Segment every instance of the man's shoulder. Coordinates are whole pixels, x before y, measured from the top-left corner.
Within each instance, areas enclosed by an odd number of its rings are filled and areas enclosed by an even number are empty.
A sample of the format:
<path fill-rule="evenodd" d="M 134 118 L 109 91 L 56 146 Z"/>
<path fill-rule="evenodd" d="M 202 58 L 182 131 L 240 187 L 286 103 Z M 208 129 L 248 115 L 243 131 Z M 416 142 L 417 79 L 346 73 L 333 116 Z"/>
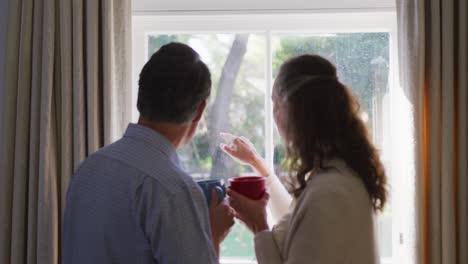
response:
<path fill-rule="evenodd" d="M 128 140 L 123 138 L 109 145 L 102 148 L 90 156 L 89 159 L 100 159 L 103 157 L 110 160 L 110 162 L 116 162 L 123 166 L 138 170 L 143 177 L 150 179 L 171 193 L 181 192 L 185 190 L 186 185 L 193 181 L 192 177 L 163 153 L 159 151 L 140 147 L 133 142 L 128 142 Z"/>
<path fill-rule="evenodd" d="M 191 176 L 180 168 L 173 164 L 169 162 L 163 162 L 165 168 L 160 170 L 150 172 L 146 174 L 147 178 L 162 185 L 166 190 L 168 192 L 175 195 L 176 194 L 180 195 L 181 193 L 190 194 L 191 192 L 190 188 L 194 188 L 195 183 L 196 184 Z"/>
<path fill-rule="evenodd" d="M 96 168 L 108 167 L 110 164 L 115 167 L 118 163 L 125 167 L 125 164 L 120 161 L 120 160 L 113 157 L 113 150 L 118 143 L 118 141 L 111 144 L 105 146 L 92 153 L 85 158 L 81 163 L 78 168 L 77 172 L 74 174 L 77 174 L 84 169 L 91 167 Z"/>

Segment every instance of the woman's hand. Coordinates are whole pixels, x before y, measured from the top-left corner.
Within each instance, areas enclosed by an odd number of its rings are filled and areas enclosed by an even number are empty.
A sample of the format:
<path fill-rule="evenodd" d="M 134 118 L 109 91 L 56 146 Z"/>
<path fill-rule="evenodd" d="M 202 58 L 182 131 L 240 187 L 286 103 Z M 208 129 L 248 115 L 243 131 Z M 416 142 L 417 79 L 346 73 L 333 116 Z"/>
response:
<path fill-rule="evenodd" d="M 252 200 L 236 192 L 231 189 L 228 189 L 229 201 L 230 206 L 235 209 L 236 217 L 240 220 L 255 234 L 265 230 L 270 230 L 267 222 L 267 214 L 266 209 L 269 198 L 269 195 L 266 191 L 264 195 L 260 200 Z"/>
<path fill-rule="evenodd" d="M 262 176 L 268 176 L 269 174 L 265 162 L 261 157 L 256 151 L 253 145 L 250 140 L 244 137 L 238 137 L 228 133 L 221 133 L 220 136 L 227 143 L 221 143 L 220 148 L 226 153 L 238 162 L 242 164 L 250 165 L 256 172 Z"/>
<path fill-rule="evenodd" d="M 224 200 L 218 204 L 218 196 L 216 191 L 212 190 L 209 212 L 210 216 L 210 222 L 212 234 L 213 243 L 215 247 L 215 250 L 219 257 L 219 248 L 220 244 L 226 237 L 229 233 L 231 228 L 234 224 L 234 212 L 232 208 Z"/>

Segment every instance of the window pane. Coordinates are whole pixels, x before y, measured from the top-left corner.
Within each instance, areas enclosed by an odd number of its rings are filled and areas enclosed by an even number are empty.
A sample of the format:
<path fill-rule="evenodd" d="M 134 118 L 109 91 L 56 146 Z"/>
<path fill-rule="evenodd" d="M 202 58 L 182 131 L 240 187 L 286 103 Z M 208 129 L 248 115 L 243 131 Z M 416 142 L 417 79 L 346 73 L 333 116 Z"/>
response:
<path fill-rule="evenodd" d="M 275 77 L 281 64 L 290 57 L 308 53 L 317 54 L 327 58 L 336 65 L 340 81 L 346 84 L 360 100 L 362 117 L 366 122 L 375 144 L 381 152 L 383 162 L 388 166 L 389 155 L 385 151 L 390 149 L 388 145 L 390 136 L 388 127 L 389 121 L 389 98 L 388 94 L 389 64 L 389 33 L 350 33 L 328 34 L 295 34 L 277 34 L 272 36 L 273 60 L 273 78 Z M 381 257 L 387 258 L 392 256 L 392 242 L 391 205 L 387 205 L 385 212 L 379 216 L 377 230 Z M 275 136 L 274 163 L 276 174 L 285 177 L 287 173 L 284 168 L 285 150 L 276 131 Z"/>
<path fill-rule="evenodd" d="M 179 151 L 181 160 L 187 171 L 197 179 L 214 178 L 226 180 L 231 177 L 253 173 L 248 167 L 236 164 L 217 147 L 220 141 L 218 134 L 222 131 L 227 131 L 250 138 L 260 153 L 264 156 L 265 120 L 265 95 L 265 84 L 266 40 L 263 34 L 180 34 L 176 35 L 148 34 L 148 52 L 149 56 L 161 46 L 172 41 L 187 43 L 196 50 L 207 64 L 212 74 L 213 88 L 206 112 L 200 123 L 197 133 L 190 145 Z M 272 36 L 273 78 L 275 77 L 281 63 L 293 56 L 306 53 L 315 53 L 330 59 L 337 67 L 340 80 L 349 86 L 360 100 L 363 118 L 368 126 L 376 145 L 381 151 L 383 161 L 387 166 L 389 154 L 384 150 L 389 149 L 389 106 L 388 101 L 389 33 L 347 33 L 314 35 L 296 34 L 276 34 Z M 222 259 L 241 260 L 254 259 L 253 237 L 241 224 L 236 224 L 221 247 Z M 379 217 L 377 230 L 379 238 L 380 256 L 388 259 L 392 254 L 391 204 Z M 277 175 L 283 177 L 287 174 L 282 166 L 285 158 L 285 150 L 281 143 L 277 133 L 275 133 L 274 164 Z"/>
<path fill-rule="evenodd" d="M 210 178 L 227 180 L 229 178 L 240 175 L 247 175 L 253 173 L 249 167 L 239 165 L 220 150 L 218 146 L 220 142 L 219 132 L 225 131 L 244 136 L 250 139 L 261 154 L 264 155 L 265 118 L 264 114 L 265 104 L 265 39 L 264 35 L 252 34 L 184 34 L 172 35 L 150 34 L 148 38 L 148 54 L 150 55 L 164 44 L 173 41 L 183 42 L 194 48 L 208 66 L 212 74 L 213 89 L 207 109 L 200 123 L 196 135 L 190 144 L 179 151 L 180 158 L 185 168 L 196 180 Z M 221 246 L 221 255 L 224 259 L 229 258 L 254 259 L 253 238 L 249 231 L 240 224 L 236 224 L 228 237 Z"/>

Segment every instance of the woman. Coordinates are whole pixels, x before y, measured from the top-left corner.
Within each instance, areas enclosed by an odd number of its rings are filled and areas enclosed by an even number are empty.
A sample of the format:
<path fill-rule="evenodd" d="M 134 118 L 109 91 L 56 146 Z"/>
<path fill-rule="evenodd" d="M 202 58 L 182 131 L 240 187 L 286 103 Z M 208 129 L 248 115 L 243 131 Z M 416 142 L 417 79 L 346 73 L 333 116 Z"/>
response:
<path fill-rule="evenodd" d="M 227 145 L 222 145 L 223 150 L 237 160 L 252 167 L 261 175 L 265 176 L 270 194 L 257 201 L 251 200 L 231 190 L 228 191 L 231 205 L 236 211 L 236 216 L 255 234 L 255 250 L 259 264 L 348 263 L 378 263 L 374 233 L 373 215 L 384 207 L 386 200 L 386 176 L 377 152 L 369 139 L 365 125 L 359 116 L 359 106 L 349 89 L 339 82 L 335 67 L 324 58 L 314 55 L 304 55 L 290 59 L 282 65 L 273 89 L 274 117 L 282 139 L 287 148 L 290 172 L 288 193 L 276 176 L 269 173 L 264 162 L 255 151 L 251 143 L 243 137 L 236 137 Z M 271 229 L 267 222 L 267 203 L 270 203 L 273 217 L 281 220 Z M 224 134 L 224 138 L 228 139 L 233 136 Z"/>

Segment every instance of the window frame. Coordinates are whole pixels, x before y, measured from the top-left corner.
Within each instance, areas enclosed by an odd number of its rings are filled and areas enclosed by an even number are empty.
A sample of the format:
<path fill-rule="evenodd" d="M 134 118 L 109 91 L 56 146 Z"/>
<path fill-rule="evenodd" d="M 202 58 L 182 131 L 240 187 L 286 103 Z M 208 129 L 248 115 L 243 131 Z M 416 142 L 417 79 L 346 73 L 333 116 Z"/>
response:
<path fill-rule="evenodd" d="M 246 0 L 228 1 L 206 0 L 193 1 L 181 0 L 166 1 L 160 0 L 132 0 L 132 8 L 134 13 L 143 13 L 174 14 L 189 13 L 206 14 L 212 12 L 217 14 L 222 13 L 284 13 L 301 12 L 306 13 L 314 11 L 321 11 L 325 10 L 330 11 L 355 11 L 370 10 L 374 11 L 379 10 L 388 10 L 395 9 L 397 3 L 393 0 L 346 0 L 310 1 L 299 0 L 285 1 L 276 1 L 262 0 L 252 1 Z"/>
<path fill-rule="evenodd" d="M 265 72 L 266 76 L 272 76 L 272 57 L 271 36 L 275 34 L 286 34 L 297 33 L 306 34 L 384 32 L 390 33 L 390 65 L 389 80 L 391 108 L 397 107 L 398 103 L 393 98 L 394 91 L 402 89 L 398 84 L 397 38 L 396 10 L 387 10 L 385 11 L 368 11 L 354 12 L 331 11 L 327 12 L 315 11 L 310 13 L 278 14 L 206 14 L 186 15 L 138 14 L 134 15 L 132 20 L 133 34 L 132 40 L 133 50 L 132 58 L 133 62 L 133 78 L 132 101 L 136 106 L 138 75 L 147 59 L 147 32 L 162 34 L 192 34 L 215 33 L 248 33 L 265 34 L 266 42 L 266 51 Z M 265 113 L 265 146 L 266 160 L 269 168 L 273 170 L 274 126 L 272 111 L 271 92 L 272 78 L 266 78 Z M 381 264 L 399 263 L 398 258 L 402 242 L 401 221 L 392 221 L 392 259 L 381 258 Z M 399 211 L 392 202 L 392 213 L 393 219 L 400 218 Z M 222 264 L 241 263 L 257 263 L 254 261 L 243 261 L 235 262 L 222 260 Z M 137 113 L 135 106 L 132 112 L 133 121 L 136 121 Z M 393 174 L 391 185 L 395 182 Z M 390 168 L 389 173 L 394 170 Z"/>

